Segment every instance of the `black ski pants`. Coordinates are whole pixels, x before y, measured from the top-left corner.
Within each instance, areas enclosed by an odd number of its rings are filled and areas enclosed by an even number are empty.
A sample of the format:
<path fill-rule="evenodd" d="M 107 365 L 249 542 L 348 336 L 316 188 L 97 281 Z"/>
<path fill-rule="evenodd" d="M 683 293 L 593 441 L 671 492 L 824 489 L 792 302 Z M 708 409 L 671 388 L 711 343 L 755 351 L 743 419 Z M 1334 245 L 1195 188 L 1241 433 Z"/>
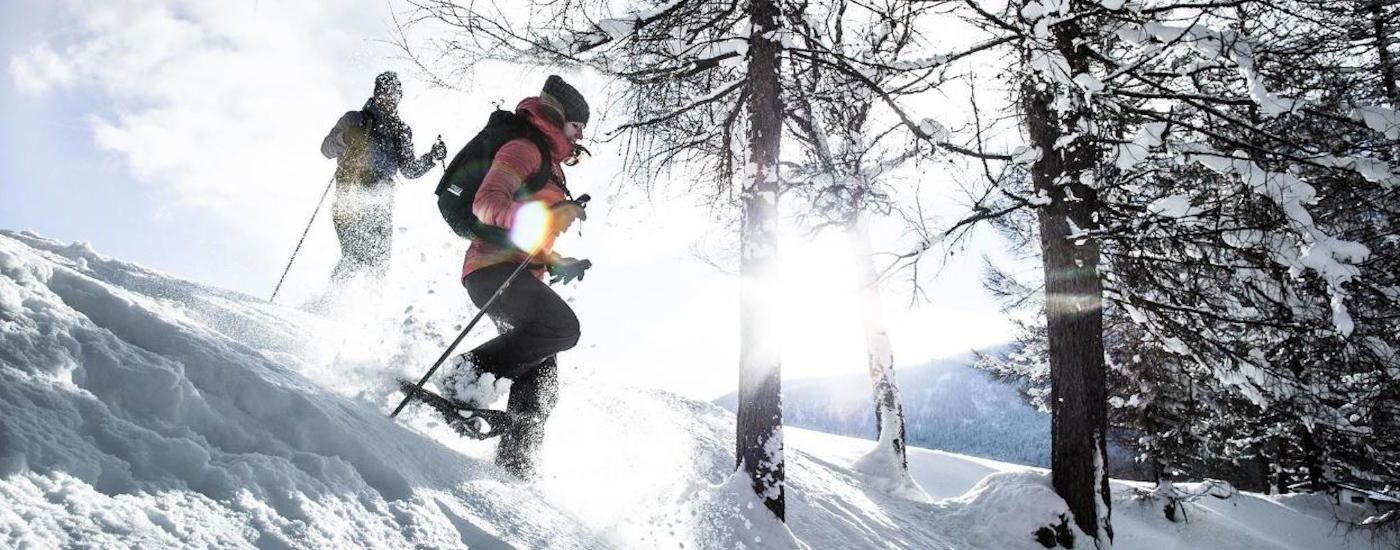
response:
<path fill-rule="evenodd" d="M 513 380 L 506 408 L 512 418 L 497 447 L 495 460 L 498 465 L 522 479 L 533 477 L 535 470 L 535 458 L 543 439 L 544 425 L 558 399 L 558 371 L 556 354 L 575 346 L 580 336 L 579 321 L 569 305 L 544 283 L 528 272 L 516 277 L 487 312 L 500 329 L 500 335 L 472 350 L 475 361 L 486 372 Z M 480 269 L 467 276 L 464 282 L 474 304 L 481 307 L 506 280 L 518 265 L 506 263 Z"/>
<path fill-rule="evenodd" d="M 391 255 L 392 239 L 393 199 L 392 186 L 386 182 L 369 190 L 351 188 L 354 184 L 337 182 L 337 191 L 332 208 L 334 228 L 341 247 L 341 257 L 332 274 L 332 280 L 341 282 L 363 273 L 382 279 L 386 274 Z"/>
<path fill-rule="evenodd" d="M 485 371 L 500 377 L 517 379 L 535 369 L 546 359 L 575 346 L 580 338 L 579 320 L 565 301 L 544 283 L 529 273 L 522 273 L 515 278 L 486 312 L 501 330 L 499 335 L 475 348 L 472 352 L 480 367 Z M 502 263 L 479 269 L 466 276 L 464 283 L 473 302 L 480 308 L 506 280 L 518 265 L 513 263 Z"/>

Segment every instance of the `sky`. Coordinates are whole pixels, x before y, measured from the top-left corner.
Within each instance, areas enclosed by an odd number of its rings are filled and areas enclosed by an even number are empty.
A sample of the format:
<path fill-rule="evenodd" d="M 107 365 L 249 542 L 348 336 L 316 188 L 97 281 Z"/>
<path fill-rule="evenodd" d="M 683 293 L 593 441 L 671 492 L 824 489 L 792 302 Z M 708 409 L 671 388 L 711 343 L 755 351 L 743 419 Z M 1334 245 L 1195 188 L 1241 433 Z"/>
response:
<path fill-rule="evenodd" d="M 413 128 L 419 153 L 441 134 L 454 152 L 478 129 L 494 104 L 507 107 L 536 92 L 552 71 L 566 76 L 593 101 L 595 138 L 626 117 L 605 108 L 606 81 L 562 67 L 505 67 L 479 74 L 462 89 L 432 88 L 393 45 L 395 5 L 381 0 L 253 2 L 117 0 L 102 2 L 5 0 L 0 12 L 0 229 L 27 230 L 60 240 L 83 241 L 106 254 L 191 280 L 263 297 L 270 294 L 335 167 L 318 150 L 321 138 L 343 112 L 361 107 L 379 71 L 397 70 L 406 84 L 399 114 Z M 589 221 L 559 242 L 559 252 L 591 259 L 596 266 L 582 283 L 559 290 L 579 312 L 584 335 L 579 347 L 564 356 L 604 375 L 707 400 L 733 390 L 738 378 L 738 280 L 696 257 L 735 237 L 692 198 L 673 190 L 649 196 L 625 173 L 620 143 L 591 142 L 595 156 L 570 171 L 570 188 L 593 195 Z M 783 297 L 784 377 L 792 378 L 864 372 L 866 367 L 851 269 L 844 263 L 845 237 L 832 234 L 785 242 Z M 981 234 L 939 271 L 928 265 L 919 272 L 926 298 L 912 301 L 909 285 L 897 281 L 883 291 L 897 365 L 913 365 L 1010 340 L 1011 324 L 980 287 L 981 252 L 996 254 L 996 238 Z M 436 239 L 443 227 L 432 205 L 431 190 L 442 173 L 435 169 L 419 180 L 403 181 L 397 195 L 395 269 L 449 279 L 460 265 L 460 248 Z M 324 210 L 309 233 L 277 301 L 296 305 L 323 291 L 338 250 Z M 893 251 L 902 232 L 897 224 L 877 224 L 875 249 Z M 920 177 L 925 187 L 949 184 L 933 169 Z M 932 208 L 957 213 L 951 197 Z M 461 293 L 433 298 L 466 301 Z"/>

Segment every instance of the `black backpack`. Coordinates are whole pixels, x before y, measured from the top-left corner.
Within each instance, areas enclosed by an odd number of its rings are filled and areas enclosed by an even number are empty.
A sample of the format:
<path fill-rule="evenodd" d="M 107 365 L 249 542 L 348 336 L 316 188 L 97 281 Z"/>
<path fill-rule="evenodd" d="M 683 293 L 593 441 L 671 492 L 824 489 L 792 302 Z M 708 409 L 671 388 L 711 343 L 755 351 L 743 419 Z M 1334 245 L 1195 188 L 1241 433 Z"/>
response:
<path fill-rule="evenodd" d="M 529 196 L 544 187 L 552 174 L 552 162 L 547 138 L 525 118 L 512 112 L 498 109 L 491 114 L 485 127 L 460 150 L 446 168 L 435 192 L 438 197 L 438 207 L 444 219 L 456 234 L 467 239 L 483 239 L 493 244 L 510 245 L 507 229 L 486 224 L 478 219 L 472 211 L 472 203 L 497 151 L 510 140 L 523 137 L 529 139 L 539 150 L 541 157 L 540 168 L 529 176 L 517 192 L 517 199 Z"/>

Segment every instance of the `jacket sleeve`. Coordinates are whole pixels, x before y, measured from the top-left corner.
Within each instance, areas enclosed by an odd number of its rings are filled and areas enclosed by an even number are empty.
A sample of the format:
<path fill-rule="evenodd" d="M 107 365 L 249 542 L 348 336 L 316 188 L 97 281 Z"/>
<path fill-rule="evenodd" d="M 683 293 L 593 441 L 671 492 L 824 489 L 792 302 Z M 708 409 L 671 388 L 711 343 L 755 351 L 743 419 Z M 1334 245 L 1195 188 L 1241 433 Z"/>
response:
<path fill-rule="evenodd" d="M 410 179 L 415 179 L 422 176 L 433 167 L 433 161 L 431 157 L 431 152 L 426 153 L 420 157 L 415 158 L 411 128 L 405 124 L 400 127 L 398 134 L 397 153 L 397 159 L 401 174 Z"/>
<path fill-rule="evenodd" d="M 324 156 L 329 159 L 339 158 L 346 150 L 348 146 L 343 135 L 347 129 L 359 124 L 359 112 L 351 111 L 344 114 L 325 137 L 321 145 L 321 151 Z"/>
<path fill-rule="evenodd" d="M 539 152 L 534 145 L 523 139 L 517 139 L 509 142 L 499 149 L 478 190 L 473 202 L 473 214 L 481 221 L 487 224 L 509 229 L 521 204 L 515 201 L 515 194 L 529 174 L 538 169 L 542 159 Z"/>

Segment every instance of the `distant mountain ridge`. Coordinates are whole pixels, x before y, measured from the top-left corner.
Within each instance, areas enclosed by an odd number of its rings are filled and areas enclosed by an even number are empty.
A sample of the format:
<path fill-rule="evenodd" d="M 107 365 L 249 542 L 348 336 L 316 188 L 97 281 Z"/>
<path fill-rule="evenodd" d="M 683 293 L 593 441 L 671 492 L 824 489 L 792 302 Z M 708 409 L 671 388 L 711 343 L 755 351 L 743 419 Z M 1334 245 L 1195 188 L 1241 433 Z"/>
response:
<path fill-rule="evenodd" d="M 975 356 L 968 355 L 936 360 L 924 365 L 896 369 L 895 375 L 905 409 L 907 438 L 910 445 L 978 456 L 1022 464 L 1049 467 L 1050 417 L 1026 404 L 1013 384 L 996 380 L 974 367 Z M 869 377 L 862 373 L 819 378 L 785 380 L 783 390 L 783 412 L 786 425 L 869 439 L 875 438 L 874 410 Z M 713 402 L 733 412 L 736 408 L 737 395 L 732 393 Z"/>

